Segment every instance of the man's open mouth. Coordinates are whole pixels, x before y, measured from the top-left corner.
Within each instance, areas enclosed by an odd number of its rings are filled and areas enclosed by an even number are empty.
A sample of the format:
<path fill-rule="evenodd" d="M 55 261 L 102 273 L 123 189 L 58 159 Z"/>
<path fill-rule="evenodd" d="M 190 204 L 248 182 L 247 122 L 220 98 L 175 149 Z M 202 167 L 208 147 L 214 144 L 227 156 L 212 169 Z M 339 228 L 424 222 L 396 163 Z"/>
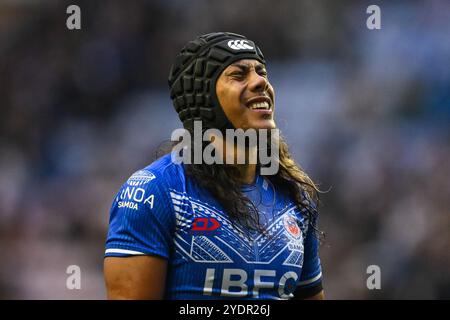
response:
<path fill-rule="evenodd" d="M 256 110 L 270 110 L 272 106 L 272 104 L 270 98 L 266 97 L 256 97 L 247 101 L 246 105 L 249 109 Z"/>
<path fill-rule="evenodd" d="M 270 108 L 270 104 L 267 102 L 260 102 L 258 103 L 254 103 L 249 106 L 250 109 L 255 110 L 261 109 L 264 110 L 269 110 Z"/>

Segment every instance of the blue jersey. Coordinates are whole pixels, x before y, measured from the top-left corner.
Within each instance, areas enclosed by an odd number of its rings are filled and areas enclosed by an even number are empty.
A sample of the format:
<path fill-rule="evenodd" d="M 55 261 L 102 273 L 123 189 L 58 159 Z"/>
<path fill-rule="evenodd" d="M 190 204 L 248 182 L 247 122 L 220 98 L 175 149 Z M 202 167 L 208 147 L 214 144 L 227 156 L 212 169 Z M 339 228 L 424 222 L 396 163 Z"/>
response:
<path fill-rule="evenodd" d="M 111 209 L 105 256 L 123 257 L 137 255 L 151 255 L 166 258 L 168 262 L 165 299 L 217 299 L 221 298 L 260 299 L 291 299 L 295 290 L 313 288 L 321 284 L 321 267 L 318 251 L 318 241 L 303 212 L 297 209 L 292 199 L 279 191 L 263 176 L 257 175 L 254 184 L 243 186 L 242 191 L 257 207 L 265 233 L 250 230 L 231 220 L 218 202 L 205 190 L 197 186 L 185 173 L 183 165 L 171 162 L 171 155 L 167 154 L 147 167 L 134 173 L 118 192 Z M 305 204 L 316 208 L 304 193 Z"/>

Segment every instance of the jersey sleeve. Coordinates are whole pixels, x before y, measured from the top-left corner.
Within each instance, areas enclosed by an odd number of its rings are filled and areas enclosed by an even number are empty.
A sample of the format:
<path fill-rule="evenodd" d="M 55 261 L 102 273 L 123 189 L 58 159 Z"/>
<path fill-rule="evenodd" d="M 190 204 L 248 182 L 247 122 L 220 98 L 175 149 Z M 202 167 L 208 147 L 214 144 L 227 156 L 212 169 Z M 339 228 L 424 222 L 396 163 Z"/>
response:
<path fill-rule="evenodd" d="M 297 298 L 304 298 L 312 296 L 322 291 L 322 271 L 319 253 L 319 240 L 313 227 L 314 226 L 309 225 L 306 234 L 304 245 L 304 259 L 302 271 L 294 296 Z"/>
<path fill-rule="evenodd" d="M 165 258 L 169 258 L 172 240 L 172 236 L 175 223 L 173 211 L 168 194 L 168 190 L 162 178 L 156 176 L 148 171 L 140 170 L 131 177 L 120 189 L 113 202 L 110 212 L 110 217 L 109 228 L 106 243 L 105 257 L 111 256 L 120 257 L 138 255 L 155 255 Z"/>

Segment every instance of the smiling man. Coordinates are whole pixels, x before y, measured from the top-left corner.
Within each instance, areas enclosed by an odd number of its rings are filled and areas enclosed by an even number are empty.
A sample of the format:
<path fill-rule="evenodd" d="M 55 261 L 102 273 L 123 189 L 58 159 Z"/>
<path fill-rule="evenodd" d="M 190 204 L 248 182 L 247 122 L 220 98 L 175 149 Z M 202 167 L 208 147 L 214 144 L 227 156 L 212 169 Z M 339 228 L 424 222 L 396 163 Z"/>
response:
<path fill-rule="evenodd" d="M 323 298 L 321 265 L 318 253 L 317 218 L 317 188 L 308 176 L 291 158 L 286 143 L 280 139 L 275 146 L 270 139 L 264 143 L 240 146 L 248 153 L 260 148 L 269 150 L 277 148 L 277 171 L 272 175 L 262 175 L 262 162 L 237 164 L 174 163 L 169 153 L 131 176 L 118 193 L 112 205 L 105 255 L 104 268 L 108 297 L 114 299 L 262 299 Z M 192 133 L 196 120 L 201 122 L 203 130 L 216 129 L 221 132 L 232 129 L 248 130 L 275 129 L 275 94 L 267 75 L 265 59 L 256 44 L 239 34 L 220 32 L 201 36 L 190 42 L 182 49 L 170 71 L 169 82 L 172 101 L 185 129 Z M 207 147 L 204 141 L 192 141 L 200 144 L 201 148 Z M 231 148 L 225 148 L 222 154 L 225 158 Z"/>
<path fill-rule="evenodd" d="M 267 73 L 265 65 L 258 60 L 250 59 L 244 59 L 233 63 L 224 70 L 218 79 L 216 85 L 216 91 L 219 102 L 226 116 L 235 128 L 248 129 L 272 129 L 276 128 L 274 120 L 274 91 L 267 78 Z"/>

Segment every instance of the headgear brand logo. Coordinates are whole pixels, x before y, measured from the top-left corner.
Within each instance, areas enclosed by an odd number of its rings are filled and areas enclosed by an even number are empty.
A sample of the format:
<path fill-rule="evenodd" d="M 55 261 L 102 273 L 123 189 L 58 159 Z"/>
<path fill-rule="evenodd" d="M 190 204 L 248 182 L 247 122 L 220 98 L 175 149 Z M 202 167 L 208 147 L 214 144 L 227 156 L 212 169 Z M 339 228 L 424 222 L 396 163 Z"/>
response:
<path fill-rule="evenodd" d="M 292 216 L 287 214 L 283 219 L 284 227 L 288 234 L 289 235 L 295 239 L 299 239 L 301 236 L 301 230 L 298 225 L 296 221 Z"/>
<path fill-rule="evenodd" d="M 243 50 L 248 49 L 250 50 L 255 48 L 248 44 L 248 40 L 230 40 L 229 42 L 228 40 L 228 45 L 231 49 L 236 50 Z"/>

